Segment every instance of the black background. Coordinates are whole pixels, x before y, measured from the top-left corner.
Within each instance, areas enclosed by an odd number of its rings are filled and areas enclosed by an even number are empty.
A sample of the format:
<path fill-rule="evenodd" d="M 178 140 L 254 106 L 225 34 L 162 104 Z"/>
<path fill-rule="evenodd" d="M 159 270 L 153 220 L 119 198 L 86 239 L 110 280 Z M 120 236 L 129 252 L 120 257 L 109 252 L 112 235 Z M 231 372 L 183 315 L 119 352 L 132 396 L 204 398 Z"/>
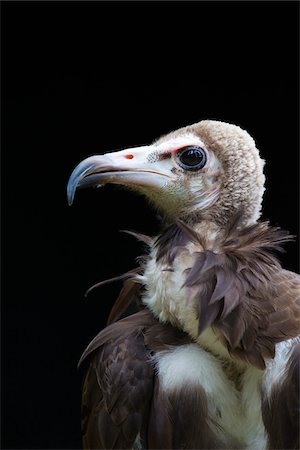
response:
<path fill-rule="evenodd" d="M 2 279 L 3 283 L 2 322 L 2 448 L 80 448 L 80 397 L 84 368 L 77 370 L 76 364 L 85 346 L 104 324 L 120 284 L 103 287 L 84 299 L 84 291 L 95 282 L 122 273 L 135 266 L 135 258 L 144 251 L 130 236 L 119 233 L 119 229 L 133 229 L 152 235 L 160 228 L 155 215 L 142 198 L 112 187 L 78 192 L 73 207 L 67 207 L 65 190 L 69 175 L 78 162 L 89 155 L 147 143 L 169 131 L 205 118 L 217 119 L 239 124 L 253 135 L 266 162 L 267 192 L 265 196 L 263 218 L 298 235 L 298 111 L 298 24 L 299 2 L 150 2 L 84 2 L 2 2 L 2 215 L 3 237 Z M 298 241 L 286 245 L 287 253 L 281 256 L 282 263 L 291 270 L 298 270 Z"/>

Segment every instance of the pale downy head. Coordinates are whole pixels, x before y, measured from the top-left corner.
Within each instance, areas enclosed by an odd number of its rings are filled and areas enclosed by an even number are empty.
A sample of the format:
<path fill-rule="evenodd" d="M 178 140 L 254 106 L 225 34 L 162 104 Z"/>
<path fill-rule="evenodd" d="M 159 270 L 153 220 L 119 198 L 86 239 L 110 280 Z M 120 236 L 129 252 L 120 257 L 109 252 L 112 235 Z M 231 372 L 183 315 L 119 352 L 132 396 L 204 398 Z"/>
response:
<path fill-rule="evenodd" d="M 84 160 L 74 169 L 68 184 L 68 200 L 71 205 L 77 188 L 107 184 L 117 184 L 126 186 L 143 194 L 171 221 L 181 218 L 191 222 L 207 219 L 223 225 L 234 215 L 242 211 L 244 224 L 251 224 L 259 218 L 264 187 L 263 161 L 260 157 L 254 141 L 248 133 L 235 125 L 217 121 L 205 120 L 167 134 L 148 146 L 137 147 L 90 157 Z"/>

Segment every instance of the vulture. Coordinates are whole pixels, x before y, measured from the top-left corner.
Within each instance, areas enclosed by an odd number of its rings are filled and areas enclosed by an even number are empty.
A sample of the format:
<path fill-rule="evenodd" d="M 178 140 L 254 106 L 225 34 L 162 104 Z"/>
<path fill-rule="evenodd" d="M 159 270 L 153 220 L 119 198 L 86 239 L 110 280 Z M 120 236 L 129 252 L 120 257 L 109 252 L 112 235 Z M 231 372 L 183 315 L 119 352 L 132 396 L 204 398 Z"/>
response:
<path fill-rule="evenodd" d="M 82 406 L 83 447 L 87 449 L 299 449 L 299 432 L 300 276 L 281 267 L 277 254 L 290 236 L 285 232 L 259 220 L 265 180 L 263 171 L 264 163 L 253 139 L 247 132 L 236 125 L 213 120 L 204 120 L 164 135 L 151 144 L 89 157 L 79 163 L 71 175 L 67 190 L 68 200 L 71 205 L 77 188 L 110 184 L 122 185 L 145 196 L 163 218 L 161 232 L 153 237 L 131 232 L 144 243 L 145 253 L 140 259 L 138 267 L 115 279 L 123 279 L 121 292 L 112 307 L 107 326 L 94 338 L 83 353 L 81 361 L 88 358 L 89 364 L 83 387 Z"/>

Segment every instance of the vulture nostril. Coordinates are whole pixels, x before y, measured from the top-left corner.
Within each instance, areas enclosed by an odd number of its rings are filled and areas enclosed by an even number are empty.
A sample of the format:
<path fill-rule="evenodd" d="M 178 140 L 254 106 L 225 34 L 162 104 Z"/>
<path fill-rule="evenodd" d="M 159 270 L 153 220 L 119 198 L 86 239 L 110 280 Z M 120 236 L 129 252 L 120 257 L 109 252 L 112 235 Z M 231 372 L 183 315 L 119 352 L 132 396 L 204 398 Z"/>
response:
<path fill-rule="evenodd" d="M 125 158 L 129 159 L 133 159 L 134 157 L 135 156 L 131 154 L 127 154 L 126 156 L 125 154 Z"/>

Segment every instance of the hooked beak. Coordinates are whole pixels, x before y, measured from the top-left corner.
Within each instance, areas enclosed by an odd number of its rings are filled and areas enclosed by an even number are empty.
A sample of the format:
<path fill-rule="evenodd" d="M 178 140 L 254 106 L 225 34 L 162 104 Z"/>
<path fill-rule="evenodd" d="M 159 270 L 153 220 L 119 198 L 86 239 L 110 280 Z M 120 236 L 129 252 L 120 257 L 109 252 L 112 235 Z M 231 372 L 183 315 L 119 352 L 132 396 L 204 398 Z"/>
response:
<path fill-rule="evenodd" d="M 107 184 L 120 184 L 124 185 L 157 188 L 162 188 L 166 186 L 172 174 L 167 170 L 162 171 L 161 162 L 150 162 L 149 155 L 151 147 L 147 146 L 100 155 L 95 155 L 87 158 L 78 164 L 71 175 L 67 187 L 67 196 L 69 205 L 73 204 L 76 189 Z"/>

